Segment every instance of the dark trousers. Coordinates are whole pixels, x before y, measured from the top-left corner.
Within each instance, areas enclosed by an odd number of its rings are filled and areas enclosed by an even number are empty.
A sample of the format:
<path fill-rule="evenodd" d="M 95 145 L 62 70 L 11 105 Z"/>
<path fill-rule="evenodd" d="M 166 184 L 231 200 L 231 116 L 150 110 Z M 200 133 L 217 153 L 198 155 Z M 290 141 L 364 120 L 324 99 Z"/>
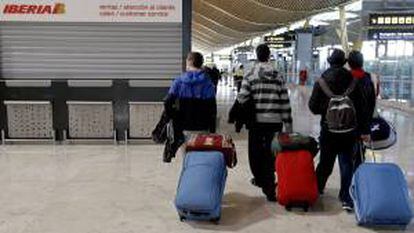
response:
<path fill-rule="evenodd" d="M 239 93 L 241 89 L 242 83 L 242 81 L 237 81 L 236 84 L 237 88 L 237 92 Z"/>
<path fill-rule="evenodd" d="M 354 149 L 354 153 L 353 168 L 353 172 L 355 172 L 361 164 L 365 162 L 365 158 L 366 148 L 363 144 L 363 142 L 359 141 L 355 144 Z"/>
<path fill-rule="evenodd" d="M 320 140 L 320 160 L 316 170 L 318 181 L 318 185 L 320 193 L 324 190 L 329 177 L 332 173 L 335 163 L 337 155 L 340 168 L 341 182 L 339 197 L 342 202 L 353 203 L 349 193 L 349 188 L 351 184 L 353 173 L 354 164 L 353 163 L 354 148 L 356 140 L 353 134 L 342 135 L 338 135 L 330 133 L 325 130 L 322 130 Z"/>
<path fill-rule="evenodd" d="M 271 143 L 274 137 L 276 132 L 281 131 L 282 126 L 278 127 L 274 128 L 257 127 L 249 129 L 249 135 L 248 148 L 250 168 L 255 180 L 256 184 L 262 188 L 264 193 L 267 195 L 275 196 L 275 157 L 271 151 Z"/>

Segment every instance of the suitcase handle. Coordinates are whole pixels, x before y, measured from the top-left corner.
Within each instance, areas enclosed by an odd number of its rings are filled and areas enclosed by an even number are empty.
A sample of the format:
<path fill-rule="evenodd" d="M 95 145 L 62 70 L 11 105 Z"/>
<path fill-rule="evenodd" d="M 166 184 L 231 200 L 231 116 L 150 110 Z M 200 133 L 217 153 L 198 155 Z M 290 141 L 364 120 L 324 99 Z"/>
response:
<path fill-rule="evenodd" d="M 376 163 L 376 158 L 375 153 L 373 147 L 374 149 L 373 145 L 373 141 L 371 138 L 370 142 L 372 154 L 373 162 Z"/>
<path fill-rule="evenodd" d="M 357 146 L 359 147 L 359 153 L 361 157 L 361 161 L 365 161 L 365 154 L 363 150 L 364 144 L 361 140 L 359 143 L 361 145 Z M 374 150 L 372 149 L 373 147 L 373 140 L 370 140 L 370 145 L 371 149 L 369 150 L 371 150 L 371 154 L 373 159 L 373 163 L 377 163 L 376 156 Z"/>

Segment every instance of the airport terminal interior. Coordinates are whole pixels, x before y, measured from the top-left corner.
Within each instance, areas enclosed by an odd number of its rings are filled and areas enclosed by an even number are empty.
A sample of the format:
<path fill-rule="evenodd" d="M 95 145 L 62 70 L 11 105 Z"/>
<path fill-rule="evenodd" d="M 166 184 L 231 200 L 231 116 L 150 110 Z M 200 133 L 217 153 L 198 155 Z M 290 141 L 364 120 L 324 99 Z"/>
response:
<path fill-rule="evenodd" d="M 234 77 L 245 76 L 257 62 L 256 47 L 265 43 L 270 49 L 270 62 L 285 81 L 292 109 L 293 131 L 318 139 L 320 135 L 320 116 L 312 114 L 308 106 L 313 86 L 330 65 L 328 59 L 336 48 L 348 53 L 356 49 L 364 55 L 364 69 L 377 79 L 379 93 L 376 102 L 379 114 L 397 135 L 397 141 L 383 150 L 366 150 L 366 163 L 392 163 L 399 166 L 407 182 L 409 202 L 413 202 L 414 176 L 414 0 L 104 0 L 31 0 L 0 0 L 0 26 L 0 233 L 92 233 L 225 232 L 337 233 L 414 232 L 414 222 L 404 226 L 364 226 L 357 224 L 355 211 L 344 211 L 338 198 L 341 179 L 337 161 L 324 193 L 308 211 L 297 209 L 288 212 L 280 203 L 268 201 L 260 189 L 252 184 L 248 153 L 248 131 L 244 128 L 237 134 L 234 124 L 228 123 L 229 112 L 237 98 L 241 82 Z M 172 83 L 186 68 L 186 56 L 191 51 L 200 52 L 204 57 L 204 64 L 209 72 L 217 68 L 220 78 L 217 84 L 217 133 L 231 136 L 236 147 L 238 162 L 236 167 L 228 169 L 219 222 L 180 220 L 176 205 L 177 189 L 187 154 L 182 146 L 170 163 L 164 162 L 164 143 L 153 143 L 152 133 L 162 116 L 165 98 Z M 314 159 L 315 167 L 321 158 L 318 154 Z"/>

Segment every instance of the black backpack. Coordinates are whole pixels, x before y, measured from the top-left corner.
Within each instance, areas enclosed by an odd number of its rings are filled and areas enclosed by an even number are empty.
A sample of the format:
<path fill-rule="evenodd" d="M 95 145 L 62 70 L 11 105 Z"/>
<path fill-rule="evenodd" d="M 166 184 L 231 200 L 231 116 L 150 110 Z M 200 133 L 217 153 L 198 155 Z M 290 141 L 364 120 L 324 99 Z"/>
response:
<path fill-rule="evenodd" d="M 330 98 L 326 114 L 326 121 L 329 132 L 336 133 L 348 133 L 354 131 L 357 127 L 357 117 L 355 108 L 353 102 L 349 97 L 349 94 L 354 90 L 358 80 L 353 80 L 347 90 L 341 95 L 336 95 L 331 91 L 326 82 L 323 78 L 319 78 L 318 82 L 322 89 L 325 94 Z"/>

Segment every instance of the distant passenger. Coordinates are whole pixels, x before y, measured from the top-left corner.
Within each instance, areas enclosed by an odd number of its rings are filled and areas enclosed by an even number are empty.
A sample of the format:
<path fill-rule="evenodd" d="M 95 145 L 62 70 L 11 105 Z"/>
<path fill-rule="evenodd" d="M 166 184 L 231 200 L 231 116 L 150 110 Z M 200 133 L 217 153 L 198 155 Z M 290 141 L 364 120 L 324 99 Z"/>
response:
<path fill-rule="evenodd" d="M 213 72 L 215 75 L 214 79 L 213 77 L 213 82 L 216 87 L 217 87 L 219 82 L 221 81 L 222 77 L 222 72 L 218 69 L 216 65 L 213 65 L 213 69 L 212 67 Z"/>
<path fill-rule="evenodd" d="M 343 209 L 349 211 L 353 211 L 353 203 L 349 193 L 349 189 L 353 174 L 353 158 L 354 146 L 357 141 L 360 134 L 369 134 L 369 116 L 364 115 L 363 92 L 348 70 L 343 67 L 346 63 L 345 52 L 336 48 L 328 59 L 330 68 L 323 73 L 320 79 L 315 83 L 312 94 L 309 101 L 309 108 L 315 114 L 321 115 L 320 150 L 320 160 L 316 170 L 317 174 L 319 191 L 322 195 L 324 191 L 327 181 L 333 170 L 337 155 L 339 160 L 341 179 L 341 184 L 339 197 L 342 202 Z M 328 106 L 333 97 L 345 95 L 350 98 L 339 99 L 336 104 L 346 101 L 338 105 L 331 105 L 328 113 Z M 334 128 L 339 129 L 343 126 L 342 123 L 354 124 L 354 127 L 348 128 L 352 130 L 334 130 Z M 347 111 L 347 118 L 335 118 L 335 112 L 340 112 Z M 340 119 L 341 122 L 332 122 L 336 119 Z M 342 122 L 342 120 L 346 120 L 349 122 Z"/>
<path fill-rule="evenodd" d="M 308 72 L 306 68 L 302 69 L 299 73 L 299 85 L 301 86 L 305 86 L 307 82 L 308 76 Z"/>
<path fill-rule="evenodd" d="M 216 128 L 216 120 L 217 110 L 214 85 L 206 72 L 202 69 L 204 60 L 202 55 L 197 52 L 190 52 L 187 57 L 186 61 L 187 65 L 187 71 L 179 77 L 175 79 L 169 91 L 165 104 L 165 108 L 169 117 L 173 119 L 174 129 L 181 131 L 215 132 Z"/>
<path fill-rule="evenodd" d="M 242 65 L 240 65 L 239 69 L 236 70 L 235 81 L 234 79 L 237 89 L 237 91 L 239 94 L 241 87 L 244 76 L 244 66 Z"/>
<path fill-rule="evenodd" d="M 277 132 L 281 132 L 284 124 L 286 132 L 292 132 L 292 125 L 291 108 L 287 89 L 283 78 L 269 61 L 270 55 L 270 50 L 267 45 L 261 44 L 256 49 L 258 62 L 250 71 L 243 80 L 240 92 L 237 99 L 240 104 L 245 104 L 253 100 L 255 120 L 249 127 L 248 148 L 250 167 L 254 177 L 251 182 L 257 186 L 262 188 L 263 193 L 266 195 L 268 201 L 276 201 L 275 186 L 276 186 L 274 164 L 275 160 L 271 150 L 271 142 Z"/>
<path fill-rule="evenodd" d="M 212 65 L 214 66 L 211 68 L 207 66 L 204 68 L 206 72 L 210 78 L 212 82 L 213 83 L 215 88 L 215 92 L 217 92 L 217 87 L 219 82 L 221 78 L 221 76 L 220 72 L 217 68 L 216 65 Z"/>
<path fill-rule="evenodd" d="M 352 76 L 359 81 L 358 83 L 363 91 L 362 93 L 363 109 L 366 112 L 362 113 L 369 118 L 368 122 L 371 122 L 374 112 L 376 104 L 376 93 L 374 84 L 370 73 L 367 73 L 363 68 L 364 59 L 362 53 L 358 51 L 351 51 L 348 58 L 348 63 L 351 69 Z M 354 169 L 355 171 L 363 161 L 360 155 L 360 151 L 364 151 L 364 149 L 359 147 L 363 145 L 361 143 L 357 143 L 355 149 L 356 147 L 356 153 L 354 165 Z M 366 132 L 358 132 L 358 136 L 364 141 L 369 142 L 370 140 L 370 134 Z"/>
<path fill-rule="evenodd" d="M 307 98 L 307 88 L 306 86 L 308 78 L 308 71 L 307 67 L 304 67 L 299 73 L 299 102 L 300 102 L 304 105 L 306 105 Z"/>

